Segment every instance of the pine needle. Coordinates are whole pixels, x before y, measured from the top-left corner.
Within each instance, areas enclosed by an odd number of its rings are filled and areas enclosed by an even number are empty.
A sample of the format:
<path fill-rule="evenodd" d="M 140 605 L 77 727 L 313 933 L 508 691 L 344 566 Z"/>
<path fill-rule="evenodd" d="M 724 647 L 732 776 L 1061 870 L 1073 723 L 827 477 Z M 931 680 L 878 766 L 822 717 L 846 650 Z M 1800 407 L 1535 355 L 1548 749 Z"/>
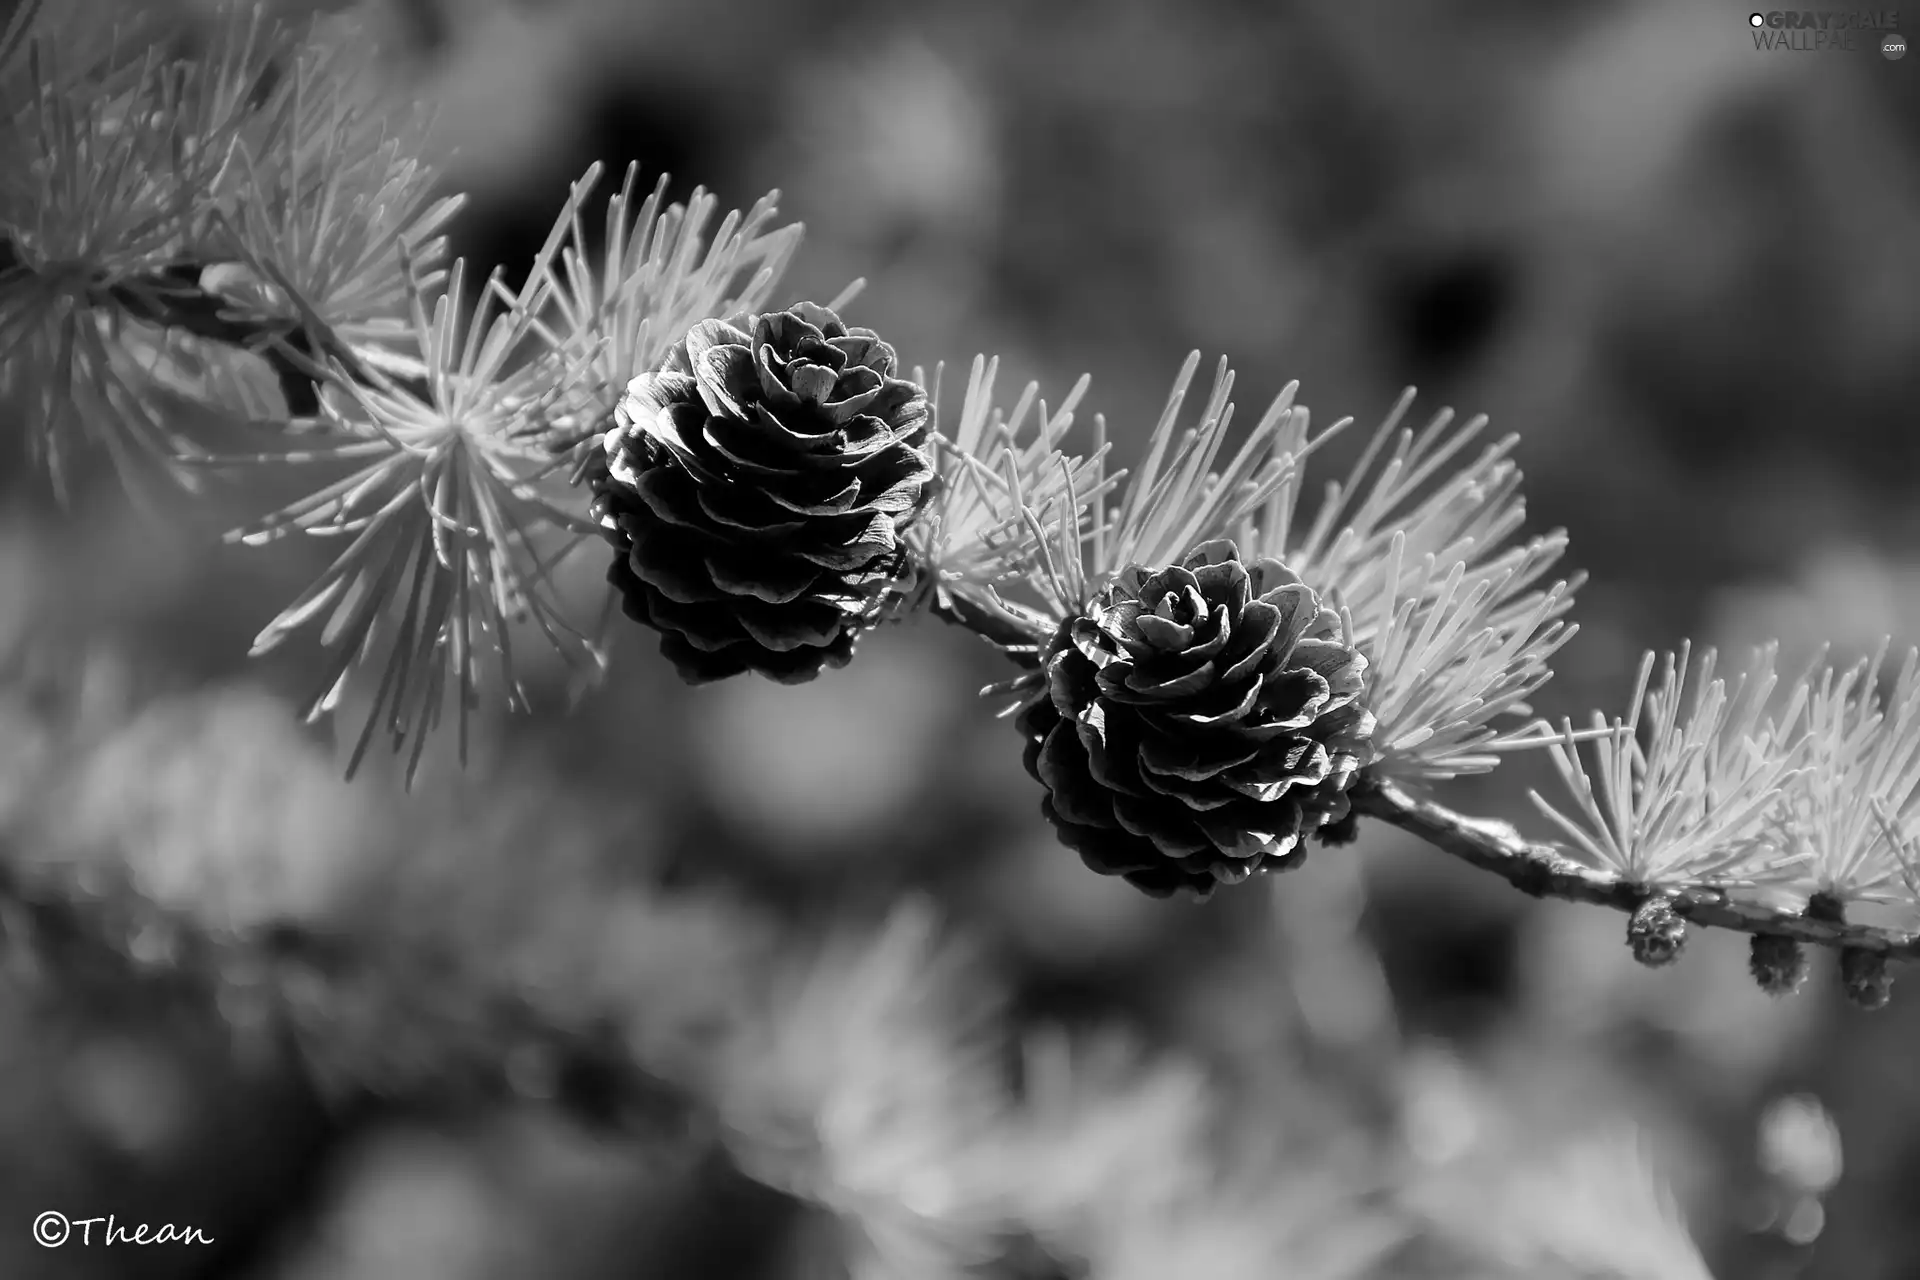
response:
<path fill-rule="evenodd" d="M 698 321 L 763 309 L 798 245 L 802 229 L 796 224 L 776 226 L 779 192 L 770 193 L 745 212 L 731 212 L 708 234 L 719 201 L 700 188 L 683 204 L 666 204 L 667 176 L 662 174 L 646 198 L 637 200 L 638 165 L 630 165 L 618 192 L 609 199 L 604 222 L 604 247 L 595 253 L 586 225 L 584 204 L 604 171 L 596 161 L 570 189 L 568 198 L 530 272 L 552 282 L 542 313 L 531 322 L 559 367 L 581 370 L 544 424 L 548 444 L 577 462 L 576 447 L 603 431 L 631 379 L 661 363 L 669 347 Z"/>
<path fill-rule="evenodd" d="M 1083 375 L 1053 409 L 1040 396 L 1039 383 L 1028 383 L 1009 410 L 994 403 L 998 358 L 974 357 L 960 408 L 951 428 L 942 423 L 939 392 L 945 370 L 936 368 L 930 391 L 935 424 L 929 448 L 942 493 L 930 517 L 909 530 L 906 536 L 930 579 L 941 587 L 987 602 L 989 592 L 1025 580 L 1042 544 L 1055 534 L 1061 507 L 1078 512 L 1112 487 L 1097 474 L 1106 453 L 1102 442 L 1089 457 L 1067 455 L 1060 446 L 1091 381 Z M 914 370 L 914 381 L 927 384 L 925 370 Z"/>
<path fill-rule="evenodd" d="M 95 454 L 109 459 L 137 503 L 150 509 L 168 487 L 197 488 L 197 448 L 168 422 L 165 406 L 191 413 L 192 387 L 240 391 L 242 381 L 217 359 L 198 358 L 166 330 L 183 290 L 196 293 L 221 257 L 216 228 L 227 225 L 237 172 L 246 165 L 248 138 L 262 133 L 256 89 L 295 48 L 293 33 L 249 6 L 232 8 L 196 57 L 182 59 L 139 24 L 96 27 L 58 6 L 32 25 L 16 20 L 0 43 L 0 93 L 17 125 L 5 134 L 0 163 L 0 383 L 25 409 L 28 444 L 64 498 L 74 475 Z M 252 418 L 261 405 L 241 407 Z"/>
<path fill-rule="evenodd" d="M 1242 553 L 1279 558 L 1352 619 L 1353 641 L 1368 658 L 1367 700 L 1377 719 L 1375 772 L 1415 785 L 1491 771 L 1506 751 L 1542 745 L 1546 740 L 1529 731 L 1496 728 L 1496 722 L 1530 717 L 1529 698 L 1552 676 L 1548 661 L 1578 630 L 1563 620 L 1583 579 L 1580 575 L 1539 587 L 1568 544 L 1559 530 L 1515 546 L 1505 545 L 1526 520 L 1518 468 L 1508 456 L 1518 440 L 1510 434 L 1461 464 L 1465 450 L 1487 425 L 1484 416 L 1457 423 L 1451 410 L 1441 410 L 1419 431 L 1401 426 L 1415 397 L 1411 388 L 1401 396 L 1343 481 L 1330 482 L 1311 517 L 1299 508 L 1306 448 L 1280 458 L 1283 474 L 1241 536 Z"/>
<path fill-rule="evenodd" d="M 452 684 L 461 760 L 465 762 L 469 713 L 478 706 L 482 664 L 490 658 L 512 710 L 525 708 L 525 695 L 514 674 L 511 630 L 524 619 L 572 666 L 600 661 L 587 639 L 562 617 L 535 541 L 544 530 L 579 535 L 587 524 L 539 485 L 551 459 L 527 439 L 525 425 L 558 390 L 543 367 L 508 363 L 526 341 L 549 284 L 538 276 L 504 308 L 490 288 L 469 320 L 459 321 L 454 304 L 463 288 L 464 264 L 456 262 L 446 291 L 431 302 L 412 290 L 413 337 L 425 374 L 420 387 L 400 385 L 377 369 L 363 370 L 365 382 L 336 367 L 341 395 L 324 405 L 333 440 L 321 447 L 287 453 L 282 461 L 352 463 L 349 474 L 230 537 L 255 544 L 294 532 L 351 539 L 321 578 L 260 634 L 253 651 L 264 654 L 297 630 L 320 624 L 320 643 L 332 652 L 308 715 L 319 718 L 337 707 L 350 682 L 373 685 L 373 706 L 352 750 L 348 772 L 357 771 L 377 731 L 386 730 L 396 752 L 410 746 L 407 781 L 417 773 L 429 732 L 440 723 L 448 684 Z"/>
<path fill-rule="evenodd" d="M 1401 781 L 1428 782 L 1493 770 L 1504 751 L 1541 744 L 1538 738 L 1495 729 L 1497 718 L 1531 715 L 1528 699 L 1552 676 L 1547 661 L 1578 629 L 1558 619 L 1571 604 L 1569 582 L 1515 599 L 1514 583 L 1533 580 L 1541 563 L 1558 556 L 1561 542 L 1544 539 L 1502 559 L 1495 574 L 1473 574 L 1464 558 L 1445 562 L 1430 553 L 1409 566 L 1406 534 L 1397 532 L 1389 541 L 1380 580 L 1370 592 L 1371 610 L 1353 616 L 1354 643 L 1368 656 L 1368 705 L 1376 717 L 1374 770 Z M 1344 594 L 1335 586 L 1329 596 L 1345 605 Z"/>
<path fill-rule="evenodd" d="M 231 196 L 203 233 L 204 254 L 224 267 L 210 282 L 243 315 L 296 322 L 309 312 L 345 343 L 354 347 L 405 344 L 407 290 L 436 291 L 445 281 L 446 228 L 465 202 L 463 196 L 433 197 L 439 178 L 425 162 L 423 148 L 432 113 L 411 103 L 387 102 L 360 74 L 366 54 L 336 38 L 303 45 L 241 131 L 226 169 Z"/>
<path fill-rule="evenodd" d="M 150 506 L 160 490 L 179 479 L 171 463 L 182 443 L 139 393 L 135 365 L 117 352 L 119 331 L 130 319 L 111 298 L 114 282 L 171 252 L 188 224 L 195 194 L 211 180 L 228 123 L 193 107 L 214 71 L 192 72 L 149 48 L 123 72 L 93 80 L 68 70 L 69 49 L 49 38 L 46 28 L 10 25 L 4 41 L 26 67 L 25 86 L 8 76 L 5 107 L 15 122 L 0 144 L 0 389 L 22 412 L 29 453 L 48 474 L 57 495 L 66 500 L 84 460 L 104 453 L 138 502 Z"/>
<path fill-rule="evenodd" d="M 26 45 L 29 31 L 39 14 L 42 0 L 19 0 L 4 29 L 0 29 L 0 75 L 10 71 L 15 57 Z"/>
<path fill-rule="evenodd" d="M 1244 524 L 1285 484 L 1293 466 L 1341 424 L 1308 441 L 1309 413 L 1292 402 L 1298 383 L 1285 386 L 1225 466 L 1218 465 L 1233 421 L 1233 372 L 1223 359 L 1218 365 L 1210 392 L 1194 425 L 1181 430 L 1180 417 L 1201 357 L 1196 350 L 1183 363 L 1152 434 L 1144 461 L 1131 472 L 1106 473 L 1105 422 L 1095 419 L 1100 442 L 1083 473 L 1071 472 L 1075 509 L 1069 509 L 1064 490 L 1047 511 L 1029 500 L 1022 504 L 1035 528 L 1048 534 L 1048 554 L 1063 570 L 1055 575 L 1030 574 L 1030 583 L 1058 619 L 1077 614 L 1112 576 L 1128 566 L 1169 564 L 1203 541 L 1228 535 Z M 1114 504 L 1104 500 L 1110 491 L 1120 495 Z"/>
<path fill-rule="evenodd" d="M 1197 350 L 1184 363 L 1150 440 L 1146 459 L 1128 478 L 1116 508 L 1092 513 L 1093 529 L 1081 530 L 1067 553 L 1076 561 L 1083 561 L 1083 549 L 1098 544 L 1102 558 L 1083 565 L 1083 578 L 1100 582 L 1130 564 L 1156 565 L 1171 563 L 1202 542 L 1233 530 L 1269 499 L 1288 473 L 1287 459 L 1306 455 L 1309 414 L 1293 403 L 1298 383 L 1286 385 L 1225 468 L 1214 469 L 1233 421 L 1233 373 L 1224 359 L 1219 362 L 1210 394 L 1195 425 L 1175 437 L 1179 416 L 1201 357 Z"/>
<path fill-rule="evenodd" d="M 1805 855 L 1808 887 L 1841 902 L 1913 902 L 1913 892 L 1903 884 L 1898 831 L 1910 825 L 1920 804 L 1920 650 L 1908 650 L 1885 701 L 1878 692 L 1891 642 L 1884 639 L 1873 655 L 1840 673 L 1829 666 L 1815 672 L 1825 657 L 1816 658 L 1805 678 L 1804 722 L 1788 725 L 1806 740 L 1807 770 L 1789 787 L 1779 823 L 1781 840 Z"/>
<path fill-rule="evenodd" d="M 1312 434 L 1309 414 L 1287 386 L 1227 463 L 1220 464 L 1233 417 L 1231 371 L 1222 361 L 1195 426 L 1178 425 L 1200 359 L 1195 352 L 1180 370 L 1138 469 L 1107 473 L 1104 421 L 1096 416 L 1096 448 L 1085 458 L 1060 448 L 1070 417 L 1043 413 L 1034 436 L 1018 445 L 987 407 L 994 366 L 977 361 L 954 441 L 943 446 L 948 506 L 931 524 L 926 545 L 952 583 L 1024 588 L 1041 599 L 1054 623 L 1080 610 L 1112 575 L 1129 564 L 1170 564 L 1202 540 L 1232 536 L 1244 557 L 1273 557 L 1296 571 L 1346 617 L 1350 639 L 1369 658 L 1368 703 L 1379 719 L 1377 771 L 1403 781 L 1422 783 L 1494 769 L 1503 752 L 1545 744 L 1539 733 L 1495 727 L 1533 714 L 1527 699 L 1552 676 L 1547 661 L 1577 630 L 1563 620 L 1581 578 L 1539 586 L 1566 547 L 1558 530 L 1518 546 L 1505 545 L 1525 521 L 1510 436 L 1463 465 L 1459 460 L 1486 420 L 1456 425 L 1444 411 L 1419 432 L 1400 428 L 1413 394 L 1403 396 L 1344 482 L 1332 483 L 1313 517 L 1295 534 L 1305 464 L 1349 419 Z M 1028 392 L 1009 421 L 1017 429 L 1033 395 Z"/>
<path fill-rule="evenodd" d="M 121 58 L 123 35 L 116 29 L 111 38 L 111 62 L 124 61 L 124 70 L 82 75 L 71 64 L 89 65 L 86 55 L 61 42 L 30 33 L 25 52 L 33 86 L 8 106 L 18 117 L 9 144 L 20 149 L 0 173 L 0 223 L 28 266 L 82 268 L 107 283 L 162 262 L 189 237 L 196 218 L 206 208 L 243 118 L 237 100 L 273 54 L 270 43 L 249 23 L 206 60 L 178 61 L 162 47 L 147 46 L 136 58 Z"/>
<path fill-rule="evenodd" d="M 1781 730 L 1798 718 L 1808 696 L 1805 683 L 1795 686 L 1781 722 L 1769 720 L 1765 712 L 1776 685 L 1776 645 L 1762 649 L 1731 686 L 1714 676 L 1715 650 L 1703 650 L 1697 664 L 1691 663 L 1689 646 L 1667 655 L 1658 685 L 1650 685 L 1656 657 L 1648 652 L 1640 667 L 1628 716 L 1592 745 L 1598 780 L 1588 773 L 1569 722 L 1548 754 L 1575 809 L 1571 817 L 1532 791 L 1533 804 L 1587 857 L 1632 884 L 1649 887 L 1695 884 L 1732 888 L 1788 884 L 1800 876 L 1805 858 L 1781 846 L 1773 819 L 1785 801 L 1784 790 L 1805 771 L 1806 737 Z M 1596 738 L 1610 726 L 1595 714 Z"/>

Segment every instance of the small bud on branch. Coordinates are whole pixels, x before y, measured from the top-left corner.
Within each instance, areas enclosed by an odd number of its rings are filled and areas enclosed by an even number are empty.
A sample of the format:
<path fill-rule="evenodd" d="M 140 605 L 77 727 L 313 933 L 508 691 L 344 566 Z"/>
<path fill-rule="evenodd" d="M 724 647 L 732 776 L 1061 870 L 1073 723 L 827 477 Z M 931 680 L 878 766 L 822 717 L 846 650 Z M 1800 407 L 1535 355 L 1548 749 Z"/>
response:
<path fill-rule="evenodd" d="M 1417 798 L 1390 781 L 1363 776 L 1350 793 L 1354 812 L 1383 820 L 1480 869 L 1497 875 L 1530 895 L 1634 912 L 1642 905 L 1645 891 L 1611 873 L 1580 864 L 1553 846 L 1525 840 L 1512 826 L 1468 817 L 1431 800 Z M 1667 900 L 1673 912 L 1690 923 L 1776 937 L 1787 941 L 1844 948 L 1860 957 L 1877 956 L 1884 960 L 1908 960 L 1920 955 L 1920 938 L 1910 932 L 1869 924 L 1828 919 L 1811 910 L 1773 907 L 1716 887 L 1696 885 L 1674 888 Z"/>

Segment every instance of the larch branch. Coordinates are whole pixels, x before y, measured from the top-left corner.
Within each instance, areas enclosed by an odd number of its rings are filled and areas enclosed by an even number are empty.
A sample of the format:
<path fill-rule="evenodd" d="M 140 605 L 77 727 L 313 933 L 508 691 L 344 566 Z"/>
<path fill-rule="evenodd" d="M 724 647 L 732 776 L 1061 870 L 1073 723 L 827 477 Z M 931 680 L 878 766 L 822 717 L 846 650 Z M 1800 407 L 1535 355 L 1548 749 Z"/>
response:
<path fill-rule="evenodd" d="M 1466 816 L 1429 799 L 1416 797 L 1388 779 L 1362 777 L 1350 793 L 1355 812 L 1387 822 L 1481 870 L 1496 874 L 1527 894 L 1631 912 L 1654 894 L 1669 898 L 1674 912 L 1696 924 L 1754 934 L 1784 937 L 1814 945 L 1854 948 L 1904 960 L 1920 957 L 1920 935 L 1881 926 L 1844 921 L 1817 907 L 1779 908 L 1738 896 L 1735 891 L 1708 885 L 1650 887 L 1633 884 L 1609 872 L 1579 863 L 1554 846 L 1526 840 L 1509 824 Z"/>

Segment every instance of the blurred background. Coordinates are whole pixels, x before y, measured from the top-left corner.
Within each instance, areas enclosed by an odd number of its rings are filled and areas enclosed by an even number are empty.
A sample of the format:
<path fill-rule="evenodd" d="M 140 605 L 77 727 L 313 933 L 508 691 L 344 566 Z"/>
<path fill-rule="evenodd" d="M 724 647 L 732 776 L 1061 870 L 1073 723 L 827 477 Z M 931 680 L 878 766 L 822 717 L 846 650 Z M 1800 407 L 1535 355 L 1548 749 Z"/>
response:
<path fill-rule="evenodd" d="M 1370 0 L 930 0 L 909 6 L 861 0 L 367 0 L 384 70 L 438 104 L 447 189 L 471 192 L 455 252 L 524 272 L 570 183 L 595 158 L 747 205 L 773 187 L 808 234 L 780 298 L 831 298 L 855 275 L 871 282 L 847 313 L 924 366 L 998 353 L 1008 385 L 1035 378 L 1054 401 L 1085 371 L 1124 460 L 1140 446 L 1186 351 L 1232 358 L 1245 421 L 1293 378 L 1319 421 L 1360 420 L 1323 464 L 1340 474 L 1403 387 L 1520 434 L 1532 527 L 1570 530 L 1570 565 L 1591 573 L 1540 713 L 1622 712 L 1642 649 L 1779 640 L 1790 671 L 1830 640 L 1838 658 L 1920 641 L 1920 288 L 1920 61 L 1862 52 L 1760 52 L 1732 0 L 1451 1 L 1415 7 Z M 398 919 L 552 979 L 533 918 L 607 939 L 586 985 L 644 1003 L 643 1022 L 726 1009 L 728 963 L 760 928 L 787 940 L 837 937 L 911 899 L 973 942 L 1014 1027 L 1112 1028 L 1202 1069 L 1221 1110 L 1316 1153 L 1361 1141 L 1400 1152 L 1396 1190 L 1429 1225 L 1354 1275 L 1656 1277 L 1683 1272 L 1560 1244 L 1537 1256 L 1499 1242 L 1508 1231 L 1626 1232 L 1608 1198 L 1639 1166 L 1568 1172 L 1562 1158 L 1599 1136 L 1639 1132 L 1713 1274 L 1727 1279 L 1919 1277 L 1920 996 L 1868 1016 L 1844 1003 L 1825 955 L 1800 996 L 1772 1003 L 1747 978 L 1745 938 L 1698 934 L 1675 970 L 1636 967 L 1617 915 L 1537 902 L 1387 829 L 1211 904 L 1157 903 L 1086 872 L 1045 826 L 1013 732 L 973 690 L 1006 674 L 978 641 L 927 623 L 874 634 L 853 666 L 795 690 L 751 680 L 688 691 L 641 633 L 620 636 L 611 681 L 578 703 L 549 671 L 532 716 L 488 718 L 466 778 L 440 759 L 404 800 L 382 766 L 346 788 L 331 733 L 297 726 L 313 654 L 245 660 L 252 636 L 320 567 L 323 548 L 217 546 L 222 509 L 155 531 L 102 486 L 69 517 L 10 479 L 0 522 L 0 612 L 38 619 L 91 661 L 70 715 L 93 717 L 89 748 L 59 775 L 69 824 L 35 837 L 69 857 L 114 852 L 150 892 L 239 920 L 292 917 L 370 934 Z M 670 1160 L 590 1138 L 538 1108 L 337 1102 L 283 1059 L 233 1054 L 226 1030 L 149 992 L 18 973 L 0 996 L 0 1275 L 434 1277 L 832 1274 L 810 1207 L 721 1160 Z M 33 1211 L 68 1208 L 205 1227 L 219 1249 L 42 1251 L 26 1240 Z M 1546 763 L 1519 757 L 1440 798 L 1544 835 L 1527 799 Z M 11 697 L 0 713 L 0 799 L 44 747 L 46 713 Z M 570 586 L 590 607 L 603 567 L 591 553 Z"/>

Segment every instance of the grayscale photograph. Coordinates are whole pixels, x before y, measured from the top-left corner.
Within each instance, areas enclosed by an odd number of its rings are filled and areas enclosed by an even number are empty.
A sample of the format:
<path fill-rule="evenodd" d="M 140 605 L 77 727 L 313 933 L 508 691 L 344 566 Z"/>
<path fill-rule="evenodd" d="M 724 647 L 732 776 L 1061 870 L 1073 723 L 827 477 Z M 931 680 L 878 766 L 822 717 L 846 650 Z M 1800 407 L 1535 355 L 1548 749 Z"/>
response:
<path fill-rule="evenodd" d="M 786 0 L 0 0 L 0 1280 L 1920 1280 L 1920 744 L 1920 58 L 1906 59 L 1920 12 L 1746 9 L 1727 0 Z"/>

